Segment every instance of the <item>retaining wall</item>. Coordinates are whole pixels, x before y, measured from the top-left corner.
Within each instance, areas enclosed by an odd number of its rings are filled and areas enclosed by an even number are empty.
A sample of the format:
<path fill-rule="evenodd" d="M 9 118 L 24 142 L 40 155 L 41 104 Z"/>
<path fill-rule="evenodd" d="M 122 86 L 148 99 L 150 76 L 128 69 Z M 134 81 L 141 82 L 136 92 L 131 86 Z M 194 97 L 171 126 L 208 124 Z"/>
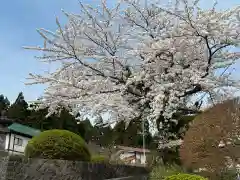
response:
<path fill-rule="evenodd" d="M 142 167 L 138 167 L 122 165 L 115 165 L 95 163 L 84 162 L 74 161 L 58 160 L 36 159 L 13 158 L 8 156 L 4 157 L 0 157 L 0 180 L 104 180 L 118 178 L 115 180 L 144 180 L 148 179 L 148 170 Z"/>

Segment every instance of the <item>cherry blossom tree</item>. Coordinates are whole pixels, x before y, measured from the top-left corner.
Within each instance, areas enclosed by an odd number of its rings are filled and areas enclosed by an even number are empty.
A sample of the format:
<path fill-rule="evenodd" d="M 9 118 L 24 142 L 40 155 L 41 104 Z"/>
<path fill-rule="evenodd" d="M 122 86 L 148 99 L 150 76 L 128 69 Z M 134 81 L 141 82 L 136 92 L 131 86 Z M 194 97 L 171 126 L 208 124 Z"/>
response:
<path fill-rule="evenodd" d="M 58 111 L 60 104 L 73 110 L 96 115 L 109 112 L 109 123 L 121 120 L 125 120 L 127 126 L 132 119 L 140 119 L 151 120 L 158 128 L 164 137 L 168 137 L 168 129 L 171 125 L 179 123 L 172 116 L 179 111 L 196 111 L 196 107 L 200 108 L 200 101 L 195 102 L 192 106 L 186 104 L 194 95 L 206 92 L 212 101 L 216 101 L 216 96 L 220 93 L 222 97 L 228 97 L 233 91 L 239 89 L 239 81 L 231 77 L 231 73 L 227 71 L 240 57 L 238 50 L 240 39 L 240 6 L 222 11 L 216 11 L 216 2 L 211 9 L 205 10 L 199 6 L 199 0 L 190 1 L 180 0 L 164 5 L 162 1 L 156 0 L 141 1 L 135 0 L 126 0 L 118 2 L 113 8 L 109 8 L 104 0 L 99 7 L 94 7 L 80 3 L 80 14 L 73 14 L 63 11 L 68 19 L 68 23 L 62 28 L 57 18 L 56 22 L 58 26 L 57 32 L 53 32 L 43 29 L 37 30 L 45 42 L 43 47 L 24 47 L 28 49 L 44 52 L 42 56 L 36 58 L 47 62 L 56 63 L 60 66 L 56 71 L 44 74 L 30 74 L 30 84 L 44 83 L 49 85 L 41 100 L 41 107 L 49 107 L 50 114 Z M 225 72 L 219 75 L 220 70 Z"/>

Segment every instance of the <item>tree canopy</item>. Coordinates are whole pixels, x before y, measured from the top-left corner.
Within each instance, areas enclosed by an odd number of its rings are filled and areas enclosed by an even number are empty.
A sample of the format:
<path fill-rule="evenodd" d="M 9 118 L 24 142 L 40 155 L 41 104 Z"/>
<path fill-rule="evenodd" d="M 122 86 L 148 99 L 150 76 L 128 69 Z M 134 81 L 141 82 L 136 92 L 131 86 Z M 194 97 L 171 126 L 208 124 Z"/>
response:
<path fill-rule="evenodd" d="M 54 113 L 62 106 L 89 114 L 109 113 L 111 121 L 123 120 L 128 125 L 132 119 L 146 119 L 158 124 L 159 131 L 163 137 L 168 138 L 169 134 L 169 128 L 178 123 L 173 117 L 174 113 L 181 111 L 195 111 L 201 103 L 197 102 L 189 106 L 186 102 L 198 93 L 207 93 L 212 101 L 218 101 L 218 96 L 226 98 L 230 96 L 234 90 L 239 88 L 239 81 L 231 78 L 230 74 L 225 71 L 239 59 L 240 55 L 234 47 L 239 47 L 240 38 L 239 33 L 240 23 L 239 6 L 227 10 L 217 11 L 215 3 L 211 9 L 202 9 L 199 4 L 199 0 L 189 1 L 175 0 L 177 1 L 165 5 L 159 0 L 141 1 L 126 0 L 118 2 L 113 8 L 107 7 L 106 1 L 102 1 L 101 7 L 96 8 L 80 3 L 81 11 L 78 15 L 63 11 L 68 19 L 68 23 L 62 28 L 57 18 L 56 22 L 58 27 L 56 33 L 43 29 L 37 30 L 45 42 L 43 47 L 24 47 L 28 49 L 41 51 L 45 54 L 39 58 L 46 61 L 60 63 L 60 67 L 55 72 L 47 74 L 30 74 L 30 84 L 40 83 L 49 84 L 41 101 L 41 107 L 49 107 L 49 114 Z M 215 73 L 224 70 L 223 74 Z"/>
<path fill-rule="evenodd" d="M 1 115 L 11 119 L 16 122 L 44 131 L 45 130 L 58 129 L 67 130 L 75 133 L 81 136 L 87 143 L 91 143 L 99 145 L 109 150 L 109 155 L 113 151 L 113 147 L 118 145 L 143 148 L 143 134 L 142 120 L 138 119 L 132 120 L 127 128 L 124 121 L 120 121 L 114 126 L 110 126 L 104 123 L 105 121 L 100 115 L 95 121 L 87 118 L 79 119 L 81 117 L 80 112 L 76 117 L 71 114 L 68 110 L 63 108 L 60 114 L 53 114 L 49 116 L 45 116 L 48 114 L 48 108 L 39 109 L 39 104 L 35 103 L 28 104 L 25 100 L 23 93 L 19 93 L 19 94 L 15 101 L 11 105 L 7 98 L 3 95 L 0 96 L 0 102 L 1 108 L 3 108 L 5 113 Z M 144 131 L 145 135 L 145 148 L 151 149 L 155 151 L 158 147 L 159 138 L 157 134 L 152 135 L 149 121 L 145 121 Z M 176 114 L 176 116 L 179 120 L 178 126 L 174 129 L 172 129 L 178 137 L 182 137 L 185 128 L 193 118 L 193 116 L 181 116 L 180 114 Z M 167 150 L 160 153 L 164 158 L 164 162 L 168 163 L 173 161 L 177 163 L 178 161 L 178 153 L 174 150 Z"/>
<path fill-rule="evenodd" d="M 216 175 L 223 170 L 228 166 L 232 166 L 234 167 L 239 164 L 240 156 L 239 136 L 240 132 L 240 120 L 239 122 L 240 113 L 239 109 L 240 107 L 240 103 L 239 98 L 236 99 L 228 100 L 218 104 L 208 109 L 194 119 L 188 130 L 185 135 L 183 143 L 180 149 L 180 156 L 182 160 L 183 165 L 188 168 L 197 169 L 201 168 L 207 170 L 205 171 L 215 176 Z"/>
<path fill-rule="evenodd" d="M 7 97 L 5 97 L 2 93 L 0 96 L 0 115 L 5 115 L 6 111 L 8 108 L 10 104 L 9 99 L 8 101 Z"/>
<path fill-rule="evenodd" d="M 112 145 L 119 145 L 137 147 L 142 147 L 142 135 L 139 134 L 139 131 L 142 131 L 141 126 L 135 126 L 133 122 L 126 130 L 125 125 L 123 121 L 120 121 L 117 125 L 113 127 L 103 124 L 103 119 L 100 115 L 95 122 L 92 122 L 87 118 L 80 120 L 74 116 L 67 110 L 63 108 L 60 114 L 53 114 L 50 116 L 46 116 L 48 113 L 48 108 L 40 109 L 37 107 L 40 106 L 36 103 L 29 104 L 25 101 L 23 93 L 21 91 L 12 105 L 4 95 L 0 95 L 0 108 L 5 111 L 2 115 L 14 121 L 43 131 L 45 130 L 58 129 L 67 130 L 75 133 L 79 135 L 87 142 L 91 142 L 99 145 L 104 147 L 108 147 Z M 146 137 L 146 144 L 149 148 L 151 143 L 151 138 L 151 134 L 146 126 L 145 134 L 150 135 L 150 137 Z"/>
<path fill-rule="evenodd" d="M 7 116 L 10 118 L 19 120 L 23 122 L 23 121 L 27 121 L 26 117 L 29 116 L 30 111 L 28 109 L 28 103 L 25 101 L 24 96 L 22 92 L 20 92 L 17 97 L 14 103 L 8 108 L 7 112 Z"/>

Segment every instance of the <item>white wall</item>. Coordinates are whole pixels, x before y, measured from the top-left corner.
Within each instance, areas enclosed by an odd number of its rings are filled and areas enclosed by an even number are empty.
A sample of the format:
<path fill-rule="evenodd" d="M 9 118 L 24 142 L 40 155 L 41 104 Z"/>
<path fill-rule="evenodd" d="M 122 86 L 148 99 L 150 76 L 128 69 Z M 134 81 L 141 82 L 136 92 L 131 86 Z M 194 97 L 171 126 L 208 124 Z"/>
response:
<path fill-rule="evenodd" d="M 145 159 L 143 153 L 136 152 L 136 160 L 131 161 L 131 163 L 136 163 L 137 159 L 138 161 L 139 159 L 141 164 L 145 164 L 146 160 L 146 157 Z M 135 155 L 135 152 L 125 152 L 120 155 L 120 159 L 124 160 L 122 159 Z"/>
<path fill-rule="evenodd" d="M 133 152 L 125 152 L 121 154 L 120 155 L 120 159 L 123 160 L 128 157 L 135 155 L 135 153 Z M 132 160 L 131 163 L 135 163 L 135 160 Z"/>
<path fill-rule="evenodd" d="M 146 155 L 145 158 L 143 153 L 137 153 L 137 159 L 140 159 L 141 164 L 146 164 Z"/>
<path fill-rule="evenodd" d="M 25 148 L 28 142 L 31 138 L 26 137 L 18 135 L 11 133 L 11 134 L 12 135 L 8 134 L 6 136 L 5 150 L 8 151 L 8 147 L 10 152 L 11 151 L 18 151 L 14 153 L 21 152 L 19 153 L 24 153 Z M 17 138 L 19 138 L 23 140 L 22 146 L 14 145 L 14 135 Z M 9 142 L 10 142 L 10 146 L 9 147 Z M 10 137 L 10 141 L 9 140 Z"/>

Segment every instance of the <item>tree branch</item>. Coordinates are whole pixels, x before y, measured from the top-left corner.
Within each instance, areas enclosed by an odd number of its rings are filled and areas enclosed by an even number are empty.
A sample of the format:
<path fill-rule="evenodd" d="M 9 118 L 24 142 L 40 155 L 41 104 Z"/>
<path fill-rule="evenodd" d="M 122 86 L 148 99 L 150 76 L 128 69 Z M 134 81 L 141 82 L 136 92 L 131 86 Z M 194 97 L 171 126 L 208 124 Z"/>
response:
<path fill-rule="evenodd" d="M 178 97 L 183 97 L 191 95 L 196 93 L 202 91 L 202 88 L 200 84 L 196 84 L 194 88 L 191 90 L 185 92 L 184 95 Z"/>

